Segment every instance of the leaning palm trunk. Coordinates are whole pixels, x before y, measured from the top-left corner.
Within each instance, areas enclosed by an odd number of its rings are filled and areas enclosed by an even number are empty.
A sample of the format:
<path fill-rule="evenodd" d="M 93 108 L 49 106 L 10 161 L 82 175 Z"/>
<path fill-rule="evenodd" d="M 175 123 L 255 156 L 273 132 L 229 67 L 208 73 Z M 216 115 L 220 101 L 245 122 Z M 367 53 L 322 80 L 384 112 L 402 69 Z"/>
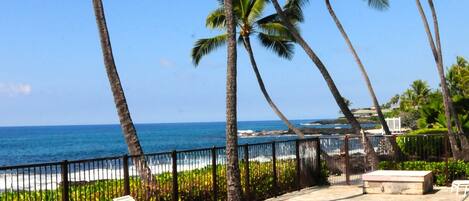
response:
<path fill-rule="evenodd" d="M 464 136 L 460 136 L 461 143 L 462 149 L 458 147 L 456 138 L 453 136 L 452 123 L 452 119 L 454 120 L 458 133 L 462 133 L 462 128 L 459 121 L 456 113 L 454 109 L 450 93 L 449 92 L 444 72 L 442 53 L 439 33 L 439 29 L 436 12 L 432 0 L 428 0 L 431 9 L 435 31 L 436 45 L 435 44 L 425 13 L 420 2 L 420 0 L 416 0 L 417 7 L 422 20 L 427 37 L 429 43 L 432 51 L 437 68 L 441 86 L 443 97 L 443 101 L 447 127 L 448 131 L 449 139 L 451 146 L 454 159 L 466 159 L 469 157 L 465 152 L 469 151 L 469 148 L 467 140 Z"/>
<path fill-rule="evenodd" d="M 227 34 L 227 69 L 226 92 L 226 149 L 227 163 L 226 165 L 227 169 L 226 173 L 227 179 L 227 201 L 238 201 L 242 200 L 242 194 L 240 178 L 240 171 L 238 161 L 237 124 L 237 84 L 236 80 L 237 72 L 236 60 L 237 56 L 236 49 L 236 27 L 234 23 L 233 8 L 232 0 L 224 0 L 224 10 L 226 18 Z"/>
<path fill-rule="evenodd" d="M 342 97 L 330 75 L 323 63 L 301 36 L 294 27 L 291 23 L 285 16 L 277 0 L 271 0 L 282 22 L 287 28 L 295 39 L 298 44 L 303 48 L 306 53 L 315 64 L 325 80 L 334 98 L 342 112 L 348 121 L 351 125 L 357 135 L 360 135 L 366 156 L 366 160 L 370 165 L 372 169 L 376 169 L 379 161 L 377 154 L 374 150 L 372 145 L 368 138 L 362 129 L 360 124 L 353 115 Z"/>
<path fill-rule="evenodd" d="M 156 182 L 152 176 L 150 168 L 147 165 L 142 148 L 139 141 L 134 125 L 131 118 L 124 93 L 115 64 L 110 41 L 104 13 L 102 1 L 100 0 L 93 0 L 94 10 L 99 31 L 100 39 L 105 66 L 107 74 L 110 84 L 121 126 L 125 140 L 127 144 L 129 153 L 133 156 L 132 158 L 138 172 L 142 179 L 142 181 L 146 187 L 147 197 L 155 190 Z"/>
<path fill-rule="evenodd" d="M 245 48 L 248 53 L 253 70 L 254 71 L 260 88 L 265 98 L 269 105 L 279 118 L 286 124 L 289 129 L 290 130 L 291 130 L 301 138 L 304 138 L 304 133 L 293 125 L 278 108 L 272 100 L 266 89 L 256 63 L 251 45 L 249 36 L 243 36 L 243 43 Z"/>
<path fill-rule="evenodd" d="M 325 0 L 326 5 L 329 12 L 341 34 L 344 39 L 356 62 L 360 70 L 367 87 L 378 116 L 378 118 L 386 135 L 391 135 L 391 132 L 388 126 L 386 121 L 375 93 L 373 87 L 366 70 L 352 43 L 347 34 L 340 21 L 336 15 L 330 3 L 330 0 Z M 389 138 L 391 143 L 392 151 L 396 156 L 399 155 L 399 150 L 396 142 L 393 138 Z"/>
<path fill-rule="evenodd" d="M 437 14 L 432 0 L 428 0 L 429 5 L 431 9 L 435 32 L 435 40 L 438 51 L 439 61 L 439 65 L 443 70 L 443 60 L 441 44 Z M 460 122 L 457 114 L 453 105 L 453 102 L 451 98 L 451 95 L 447 86 L 446 79 L 445 77 L 445 80 L 444 84 L 448 99 L 448 106 L 451 114 L 454 119 L 455 126 L 457 130 L 457 134 L 463 134 L 464 132 L 462 126 Z M 469 160 L 469 154 L 465 154 L 469 152 L 469 143 L 465 135 L 458 135 L 459 139 L 461 143 L 461 149 L 460 157 L 457 158 L 461 158 L 465 160 Z M 442 83 L 442 87 L 443 89 L 443 85 Z"/>

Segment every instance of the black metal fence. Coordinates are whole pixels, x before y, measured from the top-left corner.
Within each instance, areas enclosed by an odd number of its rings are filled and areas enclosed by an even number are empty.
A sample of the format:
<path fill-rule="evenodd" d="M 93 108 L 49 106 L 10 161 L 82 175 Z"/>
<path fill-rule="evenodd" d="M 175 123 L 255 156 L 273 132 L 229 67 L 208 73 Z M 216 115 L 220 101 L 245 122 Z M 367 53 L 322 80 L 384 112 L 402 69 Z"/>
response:
<path fill-rule="evenodd" d="M 369 135 L 368 138 L 381 161 L 391 161 L 395 162 L 412 161 L 446 161 L 451 154 L 449 146 L 444 134 L 429 134 L 425 135 L 394 135 L 390 136 L 378 135 Z M 371 169 L 365 161 L 365 155 L 360 136 L 347 135 L 341 136 L 325 136 L 320 138 L 321 148 L 327 155 L 321 155 L 322 159 L 326 161 L 329 176 L 328 181 L 332 184 L 356 184 L 361 182 L 361 175 Z M 392 152 L 394 149 L 391 141 L 396 142 L 397 153 Z"/>
<path fill-rule="evenodd" d="M 144 200 L 147 195 L 136 167 L 133 162 L 136 156 L 129 156 L 123 156 L 40 164 L 0 167 L 0 200 L 4 201 L 31 200 L 108 200 L 125 195 L 130 195 L 140 200 Z M 320 159 L 319 155 L 321 146 L 318 137 L 301 140 L 281 141 L 253 144 L 239 145 L 239 154 L 241 177 L 244 196 L 248 200 L 261 200 L 308 186 L 317 184 L 321 175 Z M 152 189 L 156 192 L 150 200 L 226 200 L 226 184 L 225 173 L 226 155 L 224 147 L 214 147 L 212 148 L 158 153 L 145 155 L 147 163 L 156 181 L 156 187 Z"/>

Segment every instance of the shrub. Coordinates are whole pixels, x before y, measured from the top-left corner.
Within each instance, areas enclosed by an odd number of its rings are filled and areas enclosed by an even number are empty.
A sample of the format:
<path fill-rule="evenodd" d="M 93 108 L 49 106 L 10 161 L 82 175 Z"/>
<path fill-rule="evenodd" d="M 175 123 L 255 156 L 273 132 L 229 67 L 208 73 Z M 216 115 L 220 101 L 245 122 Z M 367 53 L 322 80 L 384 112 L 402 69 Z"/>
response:
<path fill-rule="evenodd" d="M 387 161 L 383 161 L 379 163 L 379 169 L 386 170 L 423 170 L 432 171 L 433 175 L 433 183 L 439 186 L 445 186 L 447 178 L 449 182 L 456 179 L 464 179 L 468 178 L 469 174 L 469 163 L 461 161 L 448 161 L 448 179 L 445 172 L 446 166 L 445 162 L 437 162 L 417 161 L 395 162 Z"/>
<path fill-rule="evenodd" d="M 426 128 L 422 129 L 414 130 L 408 133 L 409 135 L 426 134 L 438 134 L 447 133 L 447 128 Z"/>
<path fill-rule="evenodd" d="M 410 157 L 425 158 L 429 160 L 433 157 L 436 159 L 440 156 L 444 155 L 444 136 L 440 135 L 416 136 L 419 135 L 441 133 L 441 129 L 421 129 L 412 132 L 408 134 L 398 136 L 396 140 L 399 147 L 401 151 L 405 156 Z"/>

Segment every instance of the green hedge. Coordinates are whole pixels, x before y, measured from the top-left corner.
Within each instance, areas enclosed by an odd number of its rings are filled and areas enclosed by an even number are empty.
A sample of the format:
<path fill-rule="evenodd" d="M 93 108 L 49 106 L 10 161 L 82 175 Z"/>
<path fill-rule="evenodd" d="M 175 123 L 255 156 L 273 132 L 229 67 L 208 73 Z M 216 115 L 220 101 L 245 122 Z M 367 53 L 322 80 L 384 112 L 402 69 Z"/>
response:
<path fill-rule="evenodd" d="M 292 191 L 296 189 L 296 161 L 291 159 L 285 160 L 277 160 L 278 183 L 279 191 L 273 192 L 272 162 L 260 162 L 250 161 L 250 181 L 252 200 L 263 200 L 267 198 L 275 196 L 275 194 L 283 193 Z M 207 167 L 199 169 L 179 172 L 178 176 L 179 194 L 181 200 L 206 200 L 213 195 L 212 168 Z M 76 184 L 70 184 L 70 200 L 76 201 L 83 200 L 111 200 L 116 197 L 120 197 L 124 191 L 123 180 L 120 179 L 116 180 L 105 180 Z M 6 192 L 0 193 L 0 200 L 10 200 L 14 201 L 25 200 L 61 200 L 61 188 L 53 190 L 43 191 Z M 154 176 L 157 182 L 157 189 L 160 196 L 160 200 L 171 200 L 172 184 L 172 177 L 171 173 L 163 173 Z M 223 165 L 217 165 L 217 184 L 219 200 L 226 200 L 226 167 Z M 135 177 L 130 177 L 131 196 L 141 198 L 143 195 L 140 178 Z M 324 184 L 327 180 L 328 172 L 324 162 L 321 163 L 322 168 L 320 182 Z M 241 182 L 244 189 L 245 185 L 244 163 L 240 161 Z"/>
<path fill-rule="evenodd" d="M 448 132 L 447 128 L 422 128 L 424 129 L 419 129 L 411 131 L 408 133 L 409 135 L 426 134 L 444 134 Z"/>
<path fill-rule="evenodd" d="M 423 170 L 432 171 L 433 175 L 434 184 L 440 186 L 444 186 L 447 179 L 445 172 L 446 162 L 438 162 L 416 161 L 398 162 L 382 161 L 379 165 L 379 169 L 386 170 Z M 449 175 L 448 180 L 450 182 L 456 179 L 467 179 L 469 176 L 469 163 L 461 161 L 454 161 L 452 160 L 448 162 L 448 171 Z"/>

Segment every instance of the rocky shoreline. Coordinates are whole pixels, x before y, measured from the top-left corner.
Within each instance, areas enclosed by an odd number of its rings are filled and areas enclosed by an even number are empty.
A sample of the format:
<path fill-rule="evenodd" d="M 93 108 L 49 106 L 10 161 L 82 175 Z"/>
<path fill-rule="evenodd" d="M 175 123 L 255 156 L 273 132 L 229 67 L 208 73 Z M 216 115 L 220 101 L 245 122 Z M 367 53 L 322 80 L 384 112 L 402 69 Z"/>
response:
<path fill-rule="evenodd" d="M 332 135 L 336 134 L 341 135 L 353 133 L 353 130 L 349 128 L 298 128 L 306 135 L 314 135 L 319 134 L 328 135 Z M 289 130 L 274 130 L 266 131 L 268 130 L 259 131 L 255 131 L 250 130 L 246 131 L 239 131 L 238 134 L 239 136 L 244 137 L 265 136 L 272 136 L 283 135 L 294 134 L 294 132 Z"/>
<path fill-rule="evenodd" d="M 308 124 L 319 124 L 323 125 L 330 124 L 348 124 L 347 120 L 344 118 L 339 118 L 335 119 L 329 119 L 313 121 Z M 379 123 L 379 122 L 371 120 L 372 119 L 366 118 L 357 118 L 358 122 L 362 124 L 372 124 Z"/>

